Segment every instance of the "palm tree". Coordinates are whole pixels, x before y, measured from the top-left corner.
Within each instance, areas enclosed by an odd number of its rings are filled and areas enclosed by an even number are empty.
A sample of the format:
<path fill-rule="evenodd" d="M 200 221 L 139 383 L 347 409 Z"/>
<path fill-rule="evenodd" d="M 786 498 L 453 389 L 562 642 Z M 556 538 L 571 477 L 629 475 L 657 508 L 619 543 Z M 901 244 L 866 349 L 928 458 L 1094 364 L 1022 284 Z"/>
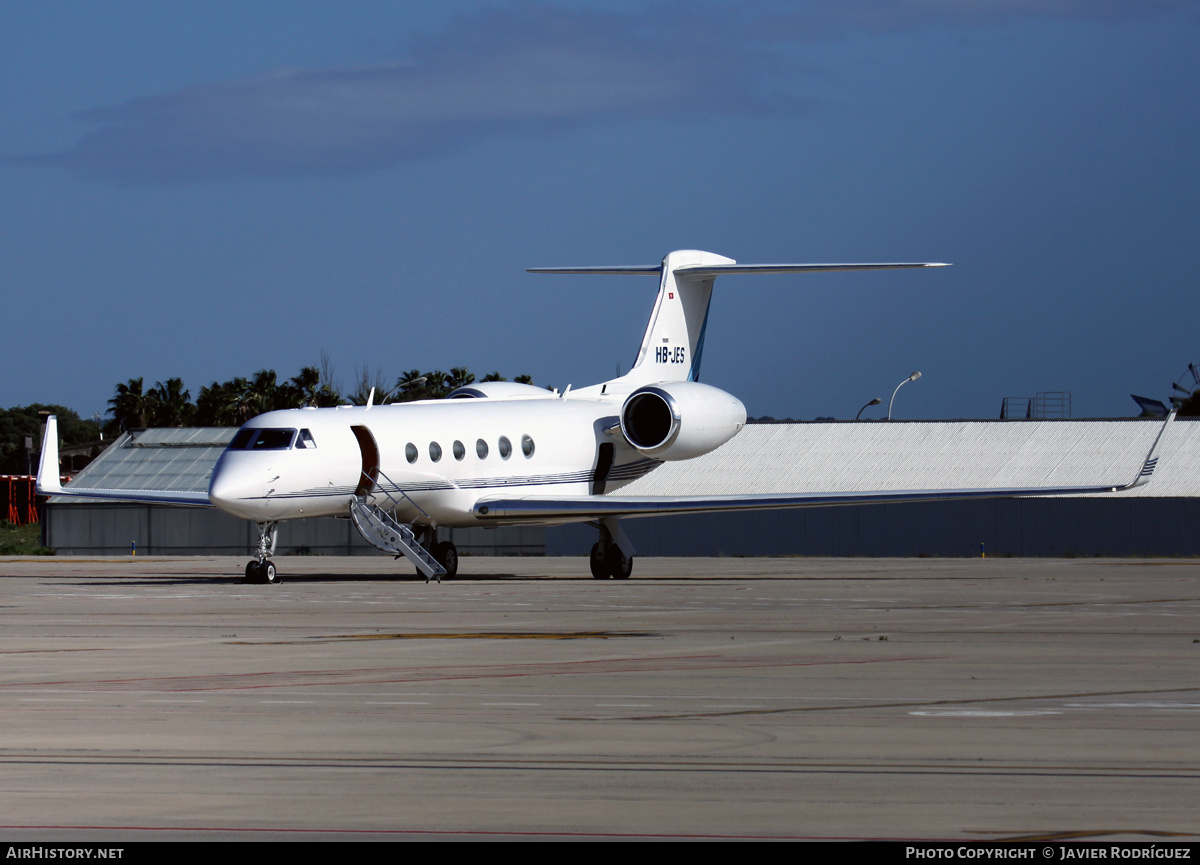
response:
<path fill-rule="evenodd" d="M 340 397 L 328 384 L 323 381 L 321 372 L 315 367 L 303 367 L 298 375 L 289 380 L 288 385 L 299 391 L 300 405 L 319 407 L 328 407 L 337 405 L 340 401 Z"/>
<path fill-rule="evenodd" d="M 438 399 L 443 398 L 451 391 L 451 375 L 441 370 L 434 370 L 424 373 L 426 380 L 424 387 L 425 395 L 421 398 L 428 399 Z"/>
<path fill-rule="evenodd" d="M 110 406 L 107 412 L 112 414 L 120 430 L 141 429 L 147 427 L 147 418 L 152 414 L 152 403 L 148 395 L 143 392 L 143 377 L 130 379 L 127 384 L 117 384 L 115 396 L 108 401 Z"/>
<path fill-rule="evenodd" d="M 386 387 L 386 379 L 382 370 L 378 368 L 373 379 L 370 374 L 369 367 L 364 365 L 361 369 L 355 366 L 355 375 L 357 383 L 355 392 L 348 397 L 349 401 L 356 405 L 366 405 L 373 389 L 374 395 L 372 404 L 377 405 L 384 404 L 392 399 L 394 390 Z"/>
<path fill-rule="evenodd" d="M 420 369 L 412 369 L 400 376 L 396 383 L 394 399 L 400 402 L 407 402 L 426 398 L 425 393 L 425 387 L 427 383 L 427 376 L 421 373 Z"/>
<path fill-rule="evenodd" d="M 200 426 L 236 426 L 236 416 L 234 404 L 238 397 L 245 389 L 247 382 L 243 379 L 235 379 L 222 384 L 215 381 L 210 385 L 201 388 L 196 403 L 196 413 L 195 422 Z"/>
<path fill-rule="evenodd" d="M 190 401 L 190 392 L 183 389 L 182 378 L 169 378 L 165 384 L 161 381 L 146 395 L 150 404 L 151 416 L 148 420 L 156 427 L 180 427 L 190 424 L 195 414 L 195 408 Z"/>
<path fill-rule="evenodd" d="M 447 385 L 450 392 L 451 391 L 470 384 L 475 381 L 475 377 L 466 367 L 452 367 Z"/>

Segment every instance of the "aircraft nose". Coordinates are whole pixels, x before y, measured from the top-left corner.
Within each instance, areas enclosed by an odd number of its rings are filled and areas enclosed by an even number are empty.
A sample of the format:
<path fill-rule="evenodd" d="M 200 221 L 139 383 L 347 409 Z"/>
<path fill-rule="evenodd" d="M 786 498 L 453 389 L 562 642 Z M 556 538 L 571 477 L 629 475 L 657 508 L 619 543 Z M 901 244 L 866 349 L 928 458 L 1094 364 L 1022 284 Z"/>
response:
<path fill-rule="evenodd" d="M 258 473 L 244 466 L 232 466 L 221 460 L 214 469 L 209 488 L 209 499 L 215 506 L 228 513 L 248 519 L 254 519 L 263 495 L 263 485 Z"/>

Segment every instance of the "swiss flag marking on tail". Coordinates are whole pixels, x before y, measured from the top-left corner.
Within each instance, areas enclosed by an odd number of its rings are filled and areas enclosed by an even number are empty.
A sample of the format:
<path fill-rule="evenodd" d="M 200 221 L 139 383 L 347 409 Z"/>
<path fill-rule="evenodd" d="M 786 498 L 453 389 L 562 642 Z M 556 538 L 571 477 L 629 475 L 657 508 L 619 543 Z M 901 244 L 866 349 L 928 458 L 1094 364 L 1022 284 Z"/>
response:
<path fill-rule="evenodd" d="M 674 299 L 674 294 L 673 292 L 669 292 L 669 299 Z"/>

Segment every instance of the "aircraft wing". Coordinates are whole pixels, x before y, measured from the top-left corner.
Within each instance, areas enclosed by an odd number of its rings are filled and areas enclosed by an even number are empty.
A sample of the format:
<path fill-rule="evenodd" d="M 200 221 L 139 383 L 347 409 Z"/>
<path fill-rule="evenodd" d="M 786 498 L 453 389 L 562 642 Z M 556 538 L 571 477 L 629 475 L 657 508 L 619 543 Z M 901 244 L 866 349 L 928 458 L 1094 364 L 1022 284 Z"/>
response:
<path fill-rule="evenodd" d="M 69 488 L 48 489 L 41 486 L 40 479 L 37 491 L 40 495 L 112 500 L 130 502 L 167 504 L 206 507 L 214 507 L 205 492 L 121 489 L 81 488 L 73 486 Z"/>
<path fill-rule="evenodd" d="M 475 516 L 482 521 L 510 522 L 531 521 L 551 522 L 577 520 L 583 517 L 639 517 L 746 510 L 786 509 L 922 501 L 935 501 L 1120 492 L 1149 482 L 1157 465 L 1159 446 L 1169 425 L 1176 415 L 1172 412 L 1162 426 L 1154 443 L 1134 478 L 1126 484 L 1089 486 L 955 489 L 822 492 L 784 494 L 664 497 L 607 495 L 589 496 L 482 498 L 474 506 Z"/>
<path fill-rule="evenodd" d="M 36 490 L 39 495 L 100 499 L 123 501 L 213 507 L 206 492 L 132 489 L 113 489 L 89 488 L 72 485 L 68 488 L 62 488 L 58 471 L 59 463 L 57 416 L 51 415 L 47 419 L 37 475 Z"/>

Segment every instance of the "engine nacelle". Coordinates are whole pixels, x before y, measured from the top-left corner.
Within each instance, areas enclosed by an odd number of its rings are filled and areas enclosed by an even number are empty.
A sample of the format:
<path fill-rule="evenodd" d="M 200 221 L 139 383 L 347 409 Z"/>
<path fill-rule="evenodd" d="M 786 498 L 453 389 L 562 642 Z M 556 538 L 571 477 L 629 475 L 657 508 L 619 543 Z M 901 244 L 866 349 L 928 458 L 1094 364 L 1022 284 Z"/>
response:
<path fill-rule="evenodd" d="M 662 460 L 679 460 L 692 458 L 712 451 L 730 439 L 745 426 L 746 410 L 740 400 L 721 390 L 698 382 L 678 381 L 644 386 L 631 393 L 622 406 L 620 417 L 621 430 L 627 440 L 641 453 Z"/>

